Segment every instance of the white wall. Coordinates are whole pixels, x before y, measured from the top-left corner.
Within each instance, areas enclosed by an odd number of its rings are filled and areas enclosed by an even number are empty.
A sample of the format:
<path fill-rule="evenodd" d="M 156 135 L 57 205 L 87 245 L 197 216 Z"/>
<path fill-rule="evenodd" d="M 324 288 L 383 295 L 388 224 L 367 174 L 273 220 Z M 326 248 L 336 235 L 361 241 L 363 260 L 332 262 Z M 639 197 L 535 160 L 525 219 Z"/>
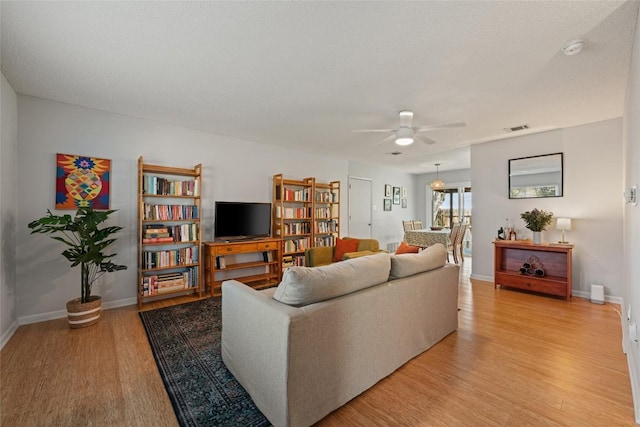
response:
<path fill-rule="evenodd" d="M 417 213 L 417 208 L 419 201 L 417 194 L 418 190 L 415 183 L 415 176 L 411 174 L 392 169 L 387 169 L 355 162 L 349 162 L 349 173 L 350 177 L 367 178 L 372 180 L 372 196 L 374 208 L 372 214 L 372 238 L 377 239 L 382 249 L 386 249 L 388 243 L 400 243 L 403 239 L 404 235 L 402 220 L 420 219 Z M 399 205 L 392 205 L 392 211 L 384 211 L 383 207 L 384 191 L 385 183 L 395 187 L 407 186 L 407 208 L 403 208 Z"/>
<path fill-rule="evenodd" d="M 17 97 L 15 92 L 3 75 L 1 75 L 0 98 L 1 98 L 0 111 L 1 120 L 0 127 L 0 249 L 1 256 L 0 263 L 0 349 L 17 328 L 16 293 L 16 238 L 17 192 L 15 184 L 17 171 Z"/>
<path fill-rule="evenodd" d="M 587 125 L 518 137 L 471 146 L 471 178 L 473 189 L 473 254 L 472 277 L 493 281 L 493 250 L 492 243 L 497 233 L 497 229 L 505 224 L 505 218 L 509 218 L 520 237 L 531 237 L 531 232 L 525 228 L 519 213 L 537 208 L 553 212 L 555 217 L 572 217 L 572 230 L 567 233 L 567 239 L 575 244 L 573 260 L 573 284 L 574 294 L 587 297 L 591 284 L 604 285 L 607 296 L 622 297 L 623 246 L 622 217 L 623 208 L 622 185 L 622 119 L 615 119 Z M 508 198 L 508 159 L 556 152 L 564 152 L 564 197 L 555 198 L 523 199 L 513 200 Z M 561 232 L 554 229 L 555 221 L 543 234 L 543 241 L 551 242 L 561 239 Z"/>
<path fill-rule="evenodd" d="M 640 205 L 627 204 L 624 208 L 624 264 L 623 277 L 625 306 L 623 313 L 627 312 L 629 305 L 631 309 L 631 318 L 629 321 L 624 315 L 623 330 L 625 346 L 627 351 L 636 417 L 636 422 L 640 422 L 640 343 L 627 340 L 628 323 L 639 323 L 640 317 Z M 623 124 L 624 138 L 624 187 L 636 186 L 640 185 L 640 30 L 637 26 L 635 34 L 627 91 Z M 640 12 L 637 20 L 640 22 Z"/>
<path fill-rule="evenodd" d="M 272 201 L 272 175 L 279 173 L 296 180 L 313 175 L 319 181 L 339 180 L 346 184 L 348 175 L 348 161 L 327 158 L 144 120 L 27 96 L 18 95 L 18 128 L 19 132 L 17 186 L 18 195 L 17 248 L 17 314 L 21 322 L 36 321 L 52 317 L 65 307 L 66 301 L 79 296 L 79 270 L 71 269 L 60 253 L 62 249 L 59 243 L 44 235 L 30 235 L 26 225 L 54 207 L 55 153 L 62 153 L 92 156 L 112 159 L 111 207 L 118 210 L 111 222 L 125 227 L 114 247 L 115 261 L 128 264 L 128 270 L 108 275 L 104 284 L 95 287 L 94 293 L 103 296 L 105 306 L 134 302 L 136 295 L 137 158 L 142 155 L 146 163 L 186 167 L 203 163 L 202 220 L 204 240 L 212 240 L 213 205 L 215 200 L 240 201 Z M 342 191 L 342 202 L 346 205 L 346 191 Z M 346 225 L 346 208 L 342 220 Z"/>

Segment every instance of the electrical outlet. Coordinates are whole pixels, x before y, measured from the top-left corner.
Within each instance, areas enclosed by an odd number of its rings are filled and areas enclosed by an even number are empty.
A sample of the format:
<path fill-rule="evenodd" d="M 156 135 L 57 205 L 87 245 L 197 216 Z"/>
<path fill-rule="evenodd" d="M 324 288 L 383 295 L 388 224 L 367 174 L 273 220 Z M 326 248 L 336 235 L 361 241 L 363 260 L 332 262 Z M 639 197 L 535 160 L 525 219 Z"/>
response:
<path fill-rule="evenodd" d="M 629 326 L 629 340 L 633 342 L 637 342 L 638 341 L 637 332 L 637 327 L 635 323 L 630 323 Z"/>

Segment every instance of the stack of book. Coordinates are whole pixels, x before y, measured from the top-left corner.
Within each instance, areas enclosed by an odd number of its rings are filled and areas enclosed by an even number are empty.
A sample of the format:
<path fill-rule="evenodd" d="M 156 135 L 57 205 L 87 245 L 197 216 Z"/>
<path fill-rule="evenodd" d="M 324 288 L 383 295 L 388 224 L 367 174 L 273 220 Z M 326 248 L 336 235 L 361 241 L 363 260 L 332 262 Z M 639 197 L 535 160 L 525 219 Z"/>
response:
<path fill-rule="evenodd" d="M 173 238 L 171 235 L 168 227 L 158 224 L 146 226 L 143 230 L 143 243 L 169 243 L 173 242 Z"/>
<path fill-rule="evenodd" d="M 162 274 L 143 276 L 142 281 L 142 288 L 143 296 L 159 295 L 198 287 L 198 268 L 190 268 L 185 271 L 179 272 L 171 272 Z"/>

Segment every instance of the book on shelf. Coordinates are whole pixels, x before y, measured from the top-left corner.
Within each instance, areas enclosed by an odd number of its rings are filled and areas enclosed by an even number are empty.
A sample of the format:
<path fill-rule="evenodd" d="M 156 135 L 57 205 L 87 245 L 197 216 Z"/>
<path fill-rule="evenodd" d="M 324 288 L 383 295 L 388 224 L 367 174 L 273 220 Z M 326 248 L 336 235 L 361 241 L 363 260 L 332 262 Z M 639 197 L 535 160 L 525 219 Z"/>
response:
<path fill-rule="evenodd" d="M 142 243 L 172 243 L 173 241 L 173 237 L 169 236 L 165 237 L 143 237 L 142 241 L 144 242 Z"/>
<path fill-rule="evenodd" d="M 226 268 L 226 262 L 225 257 L 221 255 L 216 257 L 216 268 L 218 269 L 222 269 Z"/>

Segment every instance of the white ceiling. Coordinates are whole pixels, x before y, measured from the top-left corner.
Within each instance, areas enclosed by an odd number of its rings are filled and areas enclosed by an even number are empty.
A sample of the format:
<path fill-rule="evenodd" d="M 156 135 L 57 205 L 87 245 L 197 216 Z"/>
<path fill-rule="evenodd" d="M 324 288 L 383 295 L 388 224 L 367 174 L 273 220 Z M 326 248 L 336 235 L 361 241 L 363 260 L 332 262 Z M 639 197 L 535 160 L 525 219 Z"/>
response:
<path fill-rule="evenodd" d="M 19 93 L 140 117 L 260 142 L 419 173 L 434 171 L 433 163 L 441 162 L 440 171 L 469 167 L 469 145 L 510 136 L 502 128 L 528 124 L 534 132 L 583 124 L 622 116 L 638 2 L 593 1 L 276 2 L 1 2 L 1 70 Z M 405 109 L 414 110 L 414 126 L 466 121 L 467 127 L 434 131 L 422 134 L 439 143 L 397 147 L 393 142 L 373 146 L 386 135 L 354 133 L 353 129 L 398 127 L 398 111 Z M 559 51 L 568 40 L 586 38 L 586 46 L 580 54 L 568 57 Z M 404 153 L 395 157 L 386 153 L 398 150 Z"/>

